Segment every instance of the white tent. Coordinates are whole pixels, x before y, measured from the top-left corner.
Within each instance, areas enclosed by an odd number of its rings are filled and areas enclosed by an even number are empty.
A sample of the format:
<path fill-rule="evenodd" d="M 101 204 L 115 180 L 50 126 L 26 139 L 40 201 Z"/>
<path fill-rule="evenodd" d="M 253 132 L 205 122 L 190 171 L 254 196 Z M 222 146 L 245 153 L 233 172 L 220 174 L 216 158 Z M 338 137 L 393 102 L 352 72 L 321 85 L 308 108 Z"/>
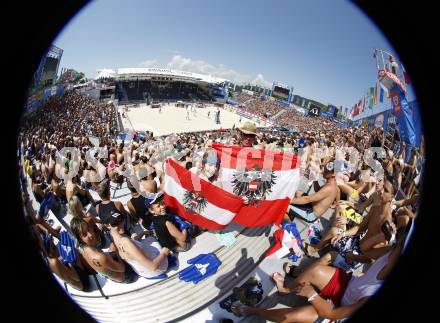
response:
<path fill-rule="evenodd" d="M 115 76 L 115 71 L 111 69 L 100 69 L 96 71 L 98 72 L 98 74 L 95 78 L 95 80 L 101 79 L 104 78 L 111 78 Z"/>

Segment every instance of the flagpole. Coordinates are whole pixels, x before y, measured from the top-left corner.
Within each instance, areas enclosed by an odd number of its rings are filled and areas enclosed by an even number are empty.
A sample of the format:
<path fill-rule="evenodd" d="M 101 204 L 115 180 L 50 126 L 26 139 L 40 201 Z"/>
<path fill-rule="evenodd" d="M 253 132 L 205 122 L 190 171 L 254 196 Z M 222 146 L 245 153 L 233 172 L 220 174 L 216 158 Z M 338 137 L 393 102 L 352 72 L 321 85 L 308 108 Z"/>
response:
<path fill-rule="evenodd" d="M 377 70 L 379 70 L 380 69 L 378 61 L 377 53 L 377 49 L 375 47 L 374 52 L 374 57 L 376 58 L 376 62 Z"/>
<path fill-rule="evenodd" d="M 382 58 L 383 69 L 386 70 L 385 67 L 384 57 L 383 54 L 383 50 L 381 50 L 381 54 Z"/>

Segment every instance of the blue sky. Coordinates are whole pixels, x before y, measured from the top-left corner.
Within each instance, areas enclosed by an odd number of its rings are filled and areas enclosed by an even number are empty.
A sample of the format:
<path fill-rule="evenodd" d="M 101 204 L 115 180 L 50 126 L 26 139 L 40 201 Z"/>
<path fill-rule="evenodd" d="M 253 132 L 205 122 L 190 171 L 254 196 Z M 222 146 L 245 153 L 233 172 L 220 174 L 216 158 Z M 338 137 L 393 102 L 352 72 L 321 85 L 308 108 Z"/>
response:
<path fill-rule="evenodd" d="M 60 67 L 74 68 L 85 73 L 88 78 L 93 78 L 101 68 L 143 67 L 161 67 L 209 74 L 239 82 L 249 82 L 270 86 L 274 80 L 294 87 L 296 94 L 325 103 L 351 108 L 376 81 L 376 70 L 372 52 L 375 47 L 385 49 L 395 55 L 394 50 L 374 24 L 355 5 L 343 0 L 265 0 L 229 0 L 217 1 L 195 0 L 126 1 L 98 0 L 92 2 L 74 17 L 53 43 L 64 50 Z"/>

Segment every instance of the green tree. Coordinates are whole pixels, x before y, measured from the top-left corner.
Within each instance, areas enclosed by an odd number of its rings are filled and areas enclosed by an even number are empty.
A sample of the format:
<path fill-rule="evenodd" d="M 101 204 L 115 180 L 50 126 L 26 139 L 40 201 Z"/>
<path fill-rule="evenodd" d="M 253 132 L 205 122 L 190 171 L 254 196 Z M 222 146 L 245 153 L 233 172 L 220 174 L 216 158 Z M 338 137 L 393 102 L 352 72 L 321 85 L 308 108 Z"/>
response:
<path fill-rule="evenodd" d="M 85 81 L 84 78 L 85 80 L 85 74 L 83 72 L 79 72 L 76 76 L 73 81 L 75 84 L 82 83 L 86 82 Z"/>

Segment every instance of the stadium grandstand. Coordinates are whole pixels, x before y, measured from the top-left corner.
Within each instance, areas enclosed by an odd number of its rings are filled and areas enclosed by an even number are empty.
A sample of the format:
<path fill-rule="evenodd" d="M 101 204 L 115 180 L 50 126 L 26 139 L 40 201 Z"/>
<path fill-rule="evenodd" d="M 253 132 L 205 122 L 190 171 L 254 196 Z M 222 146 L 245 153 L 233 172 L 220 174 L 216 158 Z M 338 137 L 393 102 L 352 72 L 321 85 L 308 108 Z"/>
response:
<path fill-rule="evenodd" d="M 19 176 L 26 221 L 43 258 L 55 278 L 70 297 L 100 322 L 198 322 L 228 320 L 250 322 L 256 317 L 242 318 L 256 308 L 300 307 L 304 302 L 295 295 L 281 296 L 284 281 L 289 284 L 301 273 L 313 273 L 314 262 L 331 264 L 345 275 L 368 273 L 378 255 L 374 245 L 367 244 L 372 232 L 382 232 L 377 223 L 367 222 L 375 208 L 365 210 L 362 203 L 373 199 L 386 187 L 387 199 L 374 202 L 391 213 L 391 198 L 396 206 L 395 220 L 390 218 L 379 243 L 401 246 L 412 225 L 418 199 L 424 147 L 415 148 L 405 164 L 404 149 L 395 154 L 387 148 L 381 163 L 388 174 L 385 179 L 376 180 L 363 160 L 368 148 L 384 146 L 384 140 L 399 141 L 398 137 L 388 137 L 383 129 L 347 128 L 319 116 L 305 115 L 288 106 L 263 96 L 232 92 L 236 105 L 226 103 L 229 94 L 225 80 L 206 75 L 155 68 L 125 68 L 116 70 L 100 70 L 94 81 L 49 97 L 32 114 L 23 117 L 19 138 Z M 353 164 L 346 158 L 345 151 L 355 147 L 360 153 L 358 164 Z M 262 169 L 267 155 L 274 156 L 273 169 Z M 244 169 L 239 168 L 241 147 L 245 148 Z M 352 242 L 354 238 L 361 247 L 348 250 Z M 252 151 L 252 165 L 246 157 Z M 351 234 L 363 229 L 362 236 Z"/>
<path fill-rule="evenodd" d="M 224 86 L 225 79 L 188 72 L 156 68 L 120 68 L 113 74 L 115 82 L 117 86 L 117 96 L 120 103 L 137 102 L 158 102 L 182 100 L 183 101 L 196 101 L 213 102 L 217 100 L 225 100 Z"/>

